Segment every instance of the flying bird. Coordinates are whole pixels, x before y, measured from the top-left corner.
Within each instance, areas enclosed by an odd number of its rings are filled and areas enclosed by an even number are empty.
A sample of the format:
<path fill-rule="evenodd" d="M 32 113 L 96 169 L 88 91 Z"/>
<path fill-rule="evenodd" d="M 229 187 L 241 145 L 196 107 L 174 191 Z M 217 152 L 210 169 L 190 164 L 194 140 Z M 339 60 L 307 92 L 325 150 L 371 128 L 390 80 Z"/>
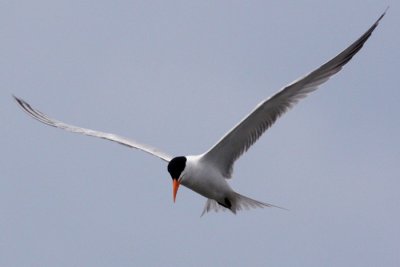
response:
<path fill-rule="evenodd" d="M 154 147 L 117 135 L 74 126 L 49 117 L 18 97 L 13 96 L 16 101 L 22 109 L 35 119 L 45 124 L 68 131 L 110 140 L 132 148 L 138 149 L 155 156 L 168 163 L 167 169 L 172 179 L 173 191 L 173 201 L 175 201 L 179 186 L 182 185 L 207 198 L 202 215 L 207 212 L 212 211 L 229 210 L 236 214 L 236 212 L 244 209 L 270 207 L 279 207 L 274 205 L 255 200 L 235 192 L 226 180 L 232 178 L 234 162 L 253 145 L 267 129 L 271 127 L 276 120 L 300 100 L 315 90 L 332 76 L 341 70 L 363 46 L 386 13 L 386 10 L 369 29 L 358 39 L 335 57 L 303 77 L 296 80 L 283 88 L 271 97 L 258 104 L 253 111 L 229 131 L 213 146 L 203 154 L 173 157 Z"/>

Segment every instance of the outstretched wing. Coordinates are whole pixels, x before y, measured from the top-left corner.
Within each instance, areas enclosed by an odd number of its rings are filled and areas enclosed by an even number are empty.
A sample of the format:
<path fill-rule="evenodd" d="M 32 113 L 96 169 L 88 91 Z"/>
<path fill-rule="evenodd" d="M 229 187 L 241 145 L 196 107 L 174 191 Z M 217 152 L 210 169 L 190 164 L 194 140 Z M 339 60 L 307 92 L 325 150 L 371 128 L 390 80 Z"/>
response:
<path fill-rule="evenodd" d="M 153 147 L 137 142 L 133 140 L 110 133 L 107 133 L 84 128 L 79 127 L 67 124 L 49 117 L 43 113 L 31 107 L 28 103 L 21 99 L 13 96 L 16 101 L 19 105 L 24 111 L 35 119 L 47 125 L 62 129 L 67 131 L 96 137 L 116 142 L 123 145 L 140 150 L 155 156 L 167 162 L 169 162 L 172 158 L 171 156 Z"/>
<path fill-rule="evenodd" d="M 357 40 L 347 48 L 332 59 L 307 75 L 293 82 L 268 99 L 262 102 L 246 117 L 209 150 L 203 155 L 203 159 L 212 164 L 220 170 L 224 177 L 230 178 L 232 174 L 234 162 L 255 143 L 264 132 L 283 114 L 300 100 L 315 90 L 332 76 L 341 70 L 344 65 L 359 51 L 371 35 L 386 12 L 384 12 L 372 26 Z"/>

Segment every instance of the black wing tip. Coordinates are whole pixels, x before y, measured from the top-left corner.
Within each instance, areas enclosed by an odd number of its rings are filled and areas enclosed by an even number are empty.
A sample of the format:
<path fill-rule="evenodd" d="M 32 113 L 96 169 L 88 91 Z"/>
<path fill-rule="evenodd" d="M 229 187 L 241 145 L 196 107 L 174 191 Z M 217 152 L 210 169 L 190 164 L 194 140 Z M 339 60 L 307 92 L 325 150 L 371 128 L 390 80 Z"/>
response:
<path fill-rule="evenodd" d="M 22 99 L 18 97 L 13 94 L 12 95 L 12 96 L 16 102 L 23 110 L 29 112 L 27 113 L 32 113 L 27 111 L 31 110 L 31 108 L 29 104 L 25 101 Z"/>
<path fill-rule="evenodd" d="M 391 7 L 388 5 L 383 13 L 378 20 L 379 20 L 383 18 L 384 15 L 385 17 L 385 15 L 389 9 Z"/>
<path fill-rule="evenodd" d="M 30 116 L 39 121 L 45 124 L 55 127 L 54 122 L 44 114 L 30 106 L 31 105 L 22 99 L 13 95 L 12 96 L 17 103 L 20 108 Z"/>
<path fill-rule="evenodd" d="M 22 104 L 26 102 L 24 101 L 20 98 L 16 96 L 13 94 L 12 95 L 13 99 L 20 105 L 22 105 Z"/>
<path fill-rule="evenodd" d="M 377 27 L 381 19 L 385 16 L 388 9 L 389 9 L 389 5 L 385 10 L 370 28 L 358 39 L 341 53 L 345 55 L 344 56 L 337 66 L 334 67 L 342 67 L 348 63 L 361 49 L 367 41 L 371 36 L 374 31 Z M 330 63 L 329 61 L 327 64 Z"/>
<path fill-rule="evenodd" d="M 32 111 L 34 111 L 34 109 L 25 101 L 21 98 L 18 97 L 14 95 L 12 95 L 12 96 L 19 106 L 25 111 L 32 115 Z"/>
<path fill-rule="evenodd" d="M 380 16 L 375 23 L 374 26 L 377 26 L 381 20 L 386 14 L 388 10 L 390 7 L 391 6 L 387 6 L 385 10 Z"/>

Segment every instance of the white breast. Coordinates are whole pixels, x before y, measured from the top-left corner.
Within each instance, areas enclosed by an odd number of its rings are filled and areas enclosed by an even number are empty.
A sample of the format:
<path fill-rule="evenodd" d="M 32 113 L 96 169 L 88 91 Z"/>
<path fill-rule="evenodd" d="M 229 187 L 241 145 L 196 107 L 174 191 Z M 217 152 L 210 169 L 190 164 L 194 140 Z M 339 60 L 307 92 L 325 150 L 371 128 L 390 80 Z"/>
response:
<path fill-rule="evenodd" d="M 223 203 L 225 198 L 232 194 L 233 191 L 229 185 L 226 180 L 218 170 L 214 167 L 201 160 L 201 156 L 186 156 L 187 160 L 186 164 L 181 181 L 181 184 L 190 189 L 204 196 L 204 197 L 213 199 Z"/>

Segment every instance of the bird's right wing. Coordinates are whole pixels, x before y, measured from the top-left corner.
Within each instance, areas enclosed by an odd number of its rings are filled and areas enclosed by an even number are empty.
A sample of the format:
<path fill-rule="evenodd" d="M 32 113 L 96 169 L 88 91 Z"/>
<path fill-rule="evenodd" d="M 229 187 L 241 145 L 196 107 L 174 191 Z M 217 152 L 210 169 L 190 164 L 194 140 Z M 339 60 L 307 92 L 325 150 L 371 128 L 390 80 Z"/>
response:
<path fill-rule="evenodd" d="M 86 135 L 100 138 L 116 142 L 123 145 L 140 150 L 155 156 L 167 162 L 169 162 L 172 158 L 171 156 L 161 151 L 156 148 L 143 144 L 137 142 L 133 140 L 110 133 L 107 133 L 84 128 L 79 127 L 67 124 L 49 117 L 43 113 L 31 107 L 28 103 L 21 99 L 13 96 L 16 101 L 21 108 L 28 114 L 35 119 L 47 125 L 62 129 L 71 132 L 78 133 Z"/>
<path fill-rule="evenodd" d="M 246 117 L 220 140 L 208 151 L 203 155 L 203 159 L 212 164 L 221 172 L 224 177 L 229 178 L 231 177 L 234 162 L 255 143 L 266 130 L 273 125 L 276 120 L 300 100 L 315 90 L 332 76 L 341 70 L 344 65 L 349 62 L 356 53 L 361 49 L 385 14 L 384 12 L 378 19 L 363 35 L 347 48 L 332 59 L 307 75 L 293 82 L 268 99 L 262 102 Z"/>

